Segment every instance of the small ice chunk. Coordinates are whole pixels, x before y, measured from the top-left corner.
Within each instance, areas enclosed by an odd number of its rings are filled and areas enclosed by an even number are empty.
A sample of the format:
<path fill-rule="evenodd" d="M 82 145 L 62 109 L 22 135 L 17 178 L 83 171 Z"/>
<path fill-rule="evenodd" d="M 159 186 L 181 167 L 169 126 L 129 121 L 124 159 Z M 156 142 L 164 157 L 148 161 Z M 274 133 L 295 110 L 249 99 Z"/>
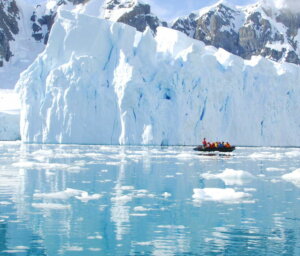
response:
<path fill-rule="evenodd" d="M 185 229 L 187 228 L 183 225 L 158 225 L 157 227 L 161 229 Z"/>
<path fill-rule="evenodd" d="M 222 179 L 226 185 L 242 185 L 250 180 L 254 178 L 254 176 L 248 172 L 242 170 L 226 169 L 221 173 L 217 174 L 206 173 L 202 175 L 203 178 L 208 179 Z"/>
<path fill-rule="evenodd" d="M 193 199 L 196 201 L 212 201 L 228 203 L 240 203 L 242 199 L 250 197 L 251 195 L 247 193 L 243 192 L 238 192 L 231 188 L 222 189 L 220 188 L 206 188 L 202 189 L 194 189 Z"/>
<path fill-rule="evenodd" d="M 172 175 L 166 175 L 165 178 L 174 178 L 176 176 Z"/>
<path fill-rule="evenodd" d="M 85 192 L 85 191 L 68 188 L 66 190 L 58 192 L 50 193 L 35 193 L 33 196 L 36 198 L 54 199 L 57 199 L 66 200 L 74 196 L 79 196 L 83 193 Z"/>
<path fill-rule="evenodd" d="M 136 208 L 135 206 L 133 210 L 138 212 L 149 211 L 149 209 L 145 208 L 142 206 L 136 206 Z"/>
<path fill-rule="evenodd" d="M 90 240 L 101 240 L 104 238 L 98 233 L 94 234 L 96 235 L 88 236 L 87 239 Z"/>
<path fill-rule="evenodd" d="M 16 246 L 15 249 L 18 250 L 27 250 L 30 248 L 26 246 Z"/>
<path fill-rule="evenodd" d="M 145 213 L 133 213 L 129 215 L 131 216 L 142 217 L 147 216 L 147 214 Z"/>
<path fill-rule="evenodd" d="M 244 191 L 247 192 L 255 192 L 258 190 L 255 188 L 244 188 Z"/>
<path fill-rule="evenodd" d="M 103 196 L 99 194 L 96 194 L 90 195 L 86 192 L 82 192 L 80 196 L 75 196 L 75 198 L 83 202 L 87 202 L 91 200 L 97 200 L 101 198 Z"/>
<path fill-rule="evenodd" d="M 71 208 L 71 206 L 69 205 L 60 204 L 48 203 L 32 203 L 32 207 L 41 209 L 58 210 L 66 210 Z"/>
<path fill-rule="evenodd" d="M 132 196 L 130 195 L 122 195 L 118 196 L 111 198 L 111 201 L 121 202 L 126 203 L 131 201 L 132 200 Z"/>
<path fill-rule="evenodd" d="M 135 188 L 132 186 L 122 186 L 121 189 L 124 190 L 132 190 Z"/>
<path fill-rule="evenodd" d="M 266 168 L 266 171 L 271 172 L 284 171 L 284 169 L 282 168 L 268 167 L 270 168 Z"/>
<path fill-rule="evenodd" d="M 161 195 L 165 198 L 171 197 L 171 194 L 167 192 L 165 192 Z"/>
<path fill-rule="evenodd" d="M 135 242 L 136 245 L 143 246 L 150 246 L 154 243 L 150 241 L 148 242 Z"/>
<path fill-rule="evenodd" d="M 288 174 L 283 175 L 282 178 L 283 179 L 294 184 L 295 186 L 300 187 L 300 169 L 296 169 L 296 170 Z"/>
<path fill-rule="evenodd" d="M 68 251 L 83 251 L 83 247 L 77 246 L 70 246 L 65 248 L 67 252 Z"/>
<path fill-rule="evenodd" d="M 101 251 L 101 248 L 88 248 L 88 250 L 94 252 Z"/>

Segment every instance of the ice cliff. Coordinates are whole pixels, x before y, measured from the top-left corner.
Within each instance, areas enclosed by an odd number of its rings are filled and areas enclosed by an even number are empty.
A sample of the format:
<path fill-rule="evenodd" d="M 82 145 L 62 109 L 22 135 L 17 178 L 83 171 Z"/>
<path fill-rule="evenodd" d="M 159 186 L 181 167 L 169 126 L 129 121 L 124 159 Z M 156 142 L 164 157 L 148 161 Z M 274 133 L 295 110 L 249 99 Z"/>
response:
<path fill-rule="evenodd" d="M 21 98 L 21 135 L 24 142 L 51 143 L 124 144 L 171 145 L 195 145 L 204 137 L 210 140 L 227 140 L 240 145 L 300 145 L 300 121 L 299 117 L 300 79 L 299 67 L 293 64 L 279 64 L 260 57 L 254 57 L 250 60 L 244 60 L 223 50 L 208 46 L 177 31 L 161 27 L 157 27 L 157 34 L 154 38 L 148 29 L 143 34 L 126 25 L 67 11 L 60 11 L 51 32 L 46 49 L 22 75 L 17 85 Z"/>

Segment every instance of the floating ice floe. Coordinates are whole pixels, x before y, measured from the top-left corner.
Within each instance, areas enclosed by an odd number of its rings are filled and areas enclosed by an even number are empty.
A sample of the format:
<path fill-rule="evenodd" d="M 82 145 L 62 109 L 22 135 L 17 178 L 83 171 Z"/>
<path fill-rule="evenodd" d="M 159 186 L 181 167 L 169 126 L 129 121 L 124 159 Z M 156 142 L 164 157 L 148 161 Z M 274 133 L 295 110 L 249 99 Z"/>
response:
<path fill-rule="evenodd" d="M 85 191 L 68 188 L 66 190 L 52 193 L 36 193 L 33 195 L 35 198 L 52 199 L 68 200 L 69 199 L 72 197 L 74 197 L 79 200 L 83 202 L 87 202 L 91 200 L 97 200 L 101 198 L 103 196 L 99 194 L 97 194 L 89 195 L 88 192 Z"/>
<path fill-rule="evenodd" d="M 75 196 L 75 198 L 83 202 L 87 202 L 91 200 L 97 200 L 101 198 L 103 196 L 99 194 L 97 194 L 89 195 L 88 193 L 84 191 L 85 192 L 82 192 L 79 196 Z"/>
<path fill-rule="evenodd" d="M 300 169 L 297 169 L 291 173 L 283 175 L 282 178 L 283 179 L 294 184 L 295 186 L 300 187 Z"/>
<path fill-rule="evenodd" d="M 96 234 L 87 237 L 88 240 L 101 240 L 104 238 L 98 233 L 94 233 Z"/>
<path fill-rule="evenodd" d="M 101 248 L 88 248 L 88 250 L 93 252 L 100 251 L 101 251 Z"/>
<path fill-rule="evenodd" d="M 248 172 L 242 170 L 226 169 L 221 173 L 217 174 L 207 173 L 201 175 L 203 178 L 208 179 L 219 179 L 223 180 L 226 185 L 242 185 L 248 182 L 252 179 L 254 178 L 254 176 Z"/>
<path fill-rule="evenodd" d="M 284 171 L 284 169 L 282 168 L 270 167 L 265 169 L 267 170 L 265 171 L 272 172 L 277 172 Z"/>
<path fill-rule="evenodd" d="M 198 202 L 205 201 L 211 201 L 227 203 L 232 203 L 232 204 L 236 203 L 240 203 L 245 199 L 246 199 L 252 196 L 248 193 L 242 192 L 238 192 L 231 188 L 222 189 L 220 188 L 206 188 L 202 189 L 194 189 L 193 199 Z"/>
<path fill-rule="evenodd" d="M 249 154 L 249 158 L 251 158 L 255 160 L 258 159 L 260 160 L 265 159 L 272 159 L 273 161 L 282 159 L 284 156 L 284 155 L 280 153 L 268 152 L 257 152 L 259 153 L 254 153 L 250 155 Z"/>
<path fill-rule="evenodd" d="M 36 198 L 52 199 L 56 199 L 67 200 L 72 197 L 79 196 L 84 192 L 84 191 L 68 188 L 66 190 L 52 193 L 35 193 L 33 196 Z"/>
<path fill-rule="evenodd" d="M 186 227 L 182 225 L 158 225 L 157 228 L 164 229 L 186 229 Z"/>
<path fill-rule="evenodd" d="M 111 201 L 117 202 L 120 203 L 120 202 L 124 204 L 128 202 L 132 201 L 133 197 L 132 199 L 132 195 L 120 195 L 116 196 L 112 198 L 111 197 Z"/>
<path fill-rule="evenodd" d="M 136 208 L 135 206 L 133 210 L 136 212 L 142 212 L 149 211 L 151 210 L 142 206 L 136 206 Z"/>
<path fill-rule="evenodd" d="M 143 217 L 148 215 L 145 213 L 131 213 L 130 216 Z"/>
<path fill-rule="evenodd" d="M 171 197 L 171 194 L 167 192 L 165 192 L 161 195 L 165 198 Z"/>
<path fill-rule="evenodd" d="M 298 157 L 300 156 L 300 150 L 298 149 L 299 150 L 289 151 L 291 152 L 286 152 L 285 155 L 291 158 Z"/>
<path fill-rule="evenodd" d="M 13 163 L 12 166 L 15 167 L 21 168 L 36 169 L 53 169 L 66 169 L 70 168 L 70 165 L 57 163 L 44 163 L 29 161 L 19 161 L 21 162 Z"/>
<path fill-rule="evenodd" d="M 62 204 L 46 203 L 32 203 L 32 207 L 41 209 L 58 210 L 63 210 L 70 209 L 71 207 L 71 206 L 67 204 L 67 205 Z"/>
<path fill-rule="evenodd" d="M 70 247 L 66 247 L 65 250 L 68 251 L 75 251 L 73 252 L 79 251 L 83 251 L 83 247 L 77 246 L 68 246 Z"/>

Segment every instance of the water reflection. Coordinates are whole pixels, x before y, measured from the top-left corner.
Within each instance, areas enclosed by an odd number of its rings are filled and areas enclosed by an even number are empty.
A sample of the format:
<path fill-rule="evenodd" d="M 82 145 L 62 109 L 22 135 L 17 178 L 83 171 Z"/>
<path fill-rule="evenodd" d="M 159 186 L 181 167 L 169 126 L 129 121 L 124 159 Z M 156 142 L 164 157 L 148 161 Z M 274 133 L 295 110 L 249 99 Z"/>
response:
<path fill-rule="evenodd" d="M 67 145 L 21 145 L 17 143 L 0 143 L 0 255 L 42 255 L 48 256 L 67 255 L 171 255 L 300 255 L 300 245 L 298 225 L 300 217 L 298 188 L 281 177 L 294 172 L 299 165 L 299 149 L 241 148 L 229 157 L 199 155 L 190 148 L 174 147 L 166 148 L 89 146 Z"/>

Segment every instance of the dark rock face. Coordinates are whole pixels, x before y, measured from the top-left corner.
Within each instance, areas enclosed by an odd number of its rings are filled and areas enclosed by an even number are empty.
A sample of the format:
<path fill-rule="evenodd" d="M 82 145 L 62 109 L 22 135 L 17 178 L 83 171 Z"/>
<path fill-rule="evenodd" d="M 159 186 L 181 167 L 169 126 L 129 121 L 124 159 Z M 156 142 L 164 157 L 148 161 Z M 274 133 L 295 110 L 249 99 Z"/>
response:
<path fill-rule="evenodd" d="M 44 43 L 45 44 L 47 44 L 49 36 L 49 34 L 54 23 L 55 22 L 56 12 L 55 10 L 50 10 L 50 13 L 38 17 L 37 12 L 38 11 L 34 11 L 31 17 L 32 25 L 32 32 L 33 30 L 32 36 L 36 41 L 40 41 Z M 83 4 L 89 1 L 90 0 L 61 0 L 57 2 L 57 7 L 61 5 L 66 4 L 70 2 L 74 4 L 72 5 Z M 36 10 L 41 7 L 40 5 L 36 5 Z"/>
<path fill-rule="evenodd" d="M 33 36 L 36 41 L 43 41 L 45 45 L 46 44 L 47 44 L 50 31 L 55 20 L 56 13 L 52 11 L 51 10 L 50 14 L 41 16 L 42 17 L 37 17 L 36 13 L 35 11 L 31 17 L 32 24 L 32 28 L 33 32 L 32 34 L 32 38 Z M 43 32 L 43 27 L 46 27 L 46 32 Z"/>
<path fill-rule="evenodd" d="M 107 10 L 112 12 L 113 10 L 125 8 L 132 8 L 132 10 L 122 15 L 117 21 L 131 26 L 136 28 L 137 30 L 141 32 L 145 31 L 146 27 L 148 27 L 154 32 L 156 32 L 156 28 L 161 25 L 167 26 L 166 25 L 168 24 L 164 23 L 161 23 L 159 19 L 155 16 L 151 14 L 151 9 L 150 5 L 147 4 L 137 3 L 134 1 L 130 1 L 123 3 L 121 3 L 117 0 L 112 0 L 108 2 L 107 3 L 105 7 Z"/>
<path fill-rule="evenodd" d="M 10 47 L 9 42 L 13 40 L 14 40 L 14 35 L 18 34 L 19 30 L 18 25 L 19 14 L 19 10 L 16 4 L 15 0 L 1 0 L 0 3 L 0 67 L 3 66 L 3 61 L 9 61 L 10 57 L 13 55 L 10 49 Z"/>
<path fill-rule="evenodd" d="M 84 3 L 83 4 L 89 1 L 90 0 L 67 0 L 70 2 L 74 4 L 75 5 L 80 4 Z"/>
<path fill-rule="evenodd" d="M 211 45 L 218 48 L 222 48 L 245 59 L 249 59 L 253 56 L 260 55 L 275 61 L 284 61 L 300 65 L 300 60 L 297 53 L 298 47 L 298 43 L 295 38 L 298 34 L 300 26 L 300 14 L 294 14 L 282 11 L 276 18 L 272 17 L 272 11 L 263 9 L 259 11 L 254 11 L 245 15 L 242 10 L 233 9 L 220 3 L 219 5 L 199 17 L 193 14 L 185 18 L 178 19 L 172 26 L 172 28 L 180 31 L 195 39 L 202 41 L 207 45 Z M 280 23 L 286 28 L 286 32 L 279 31 L 271 24 L 270 20 Z M 271 48 L 272 44 L 282 45 L 282 48 Z M 287 45 L 289 46 L 287 50 Z"/>
<path fill-rule="evenodd" d="M 193 38 L 195 38 L 195 32 L 197 25 L 197 19 L 198 17 L 194 14 L 193 13 L 189 15 L 188 18 L 184 19 L 180 18 L 176 20 L 172 27 L 174 29 L 184 33 Z"/>
<path fill-rule="evenodd" d="M 131 12 L 126 13 L 121 17 L 117 21 L 131 26 L 136 28 L 138 31 L 143 32 L 146 28 L 148 26 L 152 29 L 150 30 L 156 31 L 156 29 L 160 24 L 159 19 L 156 17 L 151 15 L 150 10 L 150 6 L 146 4 L 140 4 L 135 6 Z"/>
<path fill-rule="evenodd" d="M 221 4 L 217 8 L 215 12 L 210 12 L 203 16 L 198 19 L 197 24 L 196 30 L 194 38 L 202 41 L 208 45 L 212 45 L 218 48 L 223 48 L 226 50 L 235 54 L 238 54 L 240 48 L 238 44 L 239 37 L 237 32 L 235 31 L 234 22 L 235 17 L 239 14 L 235 12 L 235 11 Z M 222 30 L 223 27 L 229 27 L 225 30 Z"/>
<path fill-rule="evenodd" d="M 261 13 L 255 12 L 248 17 L 244 26 L 239 29 L 239 44 L 240 48 L 239 55 L 246 59 L 250 59 L 254 55 L 260 55 L 265 45 L 269 42 L 275 40 L 272 37 L 272 29 L 271 25 L 269 21 L 262 18 Z M 280 40 L 280 34 L 275 36 Z"/>

